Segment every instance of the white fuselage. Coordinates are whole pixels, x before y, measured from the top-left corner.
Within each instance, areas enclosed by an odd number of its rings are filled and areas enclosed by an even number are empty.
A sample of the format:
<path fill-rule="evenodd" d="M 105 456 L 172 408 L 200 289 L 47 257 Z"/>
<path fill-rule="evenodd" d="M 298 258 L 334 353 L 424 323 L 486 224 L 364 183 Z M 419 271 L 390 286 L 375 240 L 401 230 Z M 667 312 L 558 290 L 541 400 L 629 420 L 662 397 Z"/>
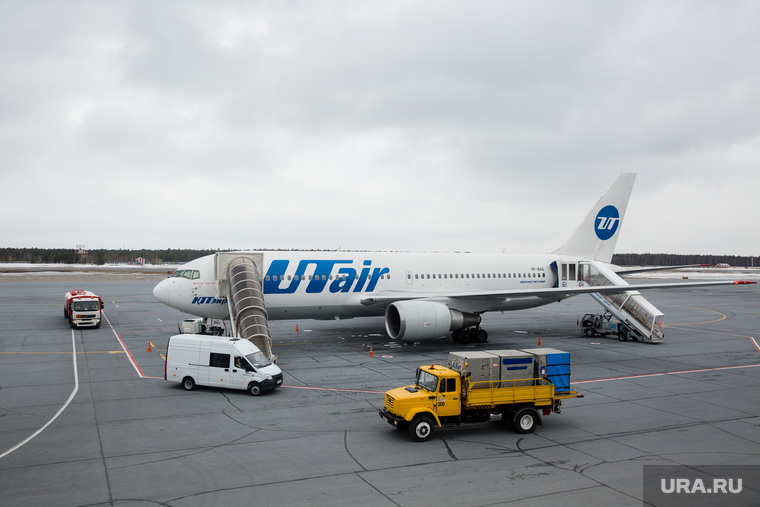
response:
<path fill-rule="evenodd" d="M 533 255 L 445 253 L 327 252 L 295 251 L 263 251 L 263 258 L 263 291 L 269 319 L 340 319 L 366 316 L 383 315 L 386 306 L 366 304 L 366 299 L 380 293 L 414 293 L 414 298 L 426 293 L 431 298 L 458 293 L 483 292 L 553 287 L 557 285 L 557 274 L 551 263 L 560 259 L 557 255 Z M 213 254 L 192 261 L 180 267 L 174 275 L 161 282 L 153 291 L 157 299 L 184 312 L 203 317 L 229 319 L 227 295 L 218 293 Z M 556 298 L 523 298 L 512 300 L 503 297 L 486 300 L 479 298 L 459 305 L 460 310 L 475 313 L 487 311 L 510 310 L 539 306 L 556 300 Z"/>

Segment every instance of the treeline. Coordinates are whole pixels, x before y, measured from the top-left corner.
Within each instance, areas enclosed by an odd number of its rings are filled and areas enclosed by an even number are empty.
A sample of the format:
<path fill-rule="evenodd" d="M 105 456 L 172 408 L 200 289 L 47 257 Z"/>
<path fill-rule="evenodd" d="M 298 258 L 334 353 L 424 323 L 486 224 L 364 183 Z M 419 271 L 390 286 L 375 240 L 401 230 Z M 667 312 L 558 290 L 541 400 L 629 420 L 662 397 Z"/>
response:
<path fill-rule="evenodd" d="M 83 263 L 101 265 L 117 263 L 136 263 L 140 259 L 144 259 L 146 263 L 153 264 L 171 263 L 176 264 L 187 262 L 201 256 L 213 253 L 218 250 L 177 250 L 173 249 L 161 250 L 129 250 L 125 249 L 111 250 L 107 249 L 89 250 L 85 256 L 80 254 L 77 249 L 51 249 L 29 248 L 0 248 L 0 262 L 10 263 L 14 262 L 56 264 L 74 264 Z"/>
<path fill-rule="evenodd" d="M 704 264 L 713 266 L 720 264 L 727 264 L 731 266 L 747 267 L 752 266 L 760 266 L 760 257 L 754 256 L 708 255 L 696 254 L 692 255 L 653 253 L 638 254 L 626 253 L 626 254 L 613 254 L 612 263 L 621 266 L 671 266 L 695 264 Z"/>

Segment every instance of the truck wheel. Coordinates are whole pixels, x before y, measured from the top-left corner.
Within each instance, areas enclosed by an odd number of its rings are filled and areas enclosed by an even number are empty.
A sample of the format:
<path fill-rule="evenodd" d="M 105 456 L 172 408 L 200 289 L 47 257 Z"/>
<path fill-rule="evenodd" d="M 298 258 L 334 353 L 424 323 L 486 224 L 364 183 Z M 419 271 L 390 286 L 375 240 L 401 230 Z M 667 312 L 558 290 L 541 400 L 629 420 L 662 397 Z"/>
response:
<path fill-rule="evenodd" d="M 618 337 L 619 341 L 628 341 L 627 331 L 621 331 L 618 333 Z"/>
<path fill-rule="evenodd" d="M 253 396 L 257 396 L 261 394 L 262 393 L 262 389 L 260 384 L 256 382 L 253 382 L 249 384 L 248 388 L 248 392 Z"/>
<path fill-rule="evenodd" d="M 433 420 L 426 416 L 416 416 L 410 424 L 408 430 L 409 435 L 413 441 L 420 442 L 429 440 L 432 437 L 434 430 Z"/>
<path fill-rule="evenodd" d="M 590 338 L 593 337 L 594 333 L 593 329 L 589 329 L 591 328 L 587 329 L 586 328 L 585 335 Z"/>
<path fill-rule="evenodd" d="M 536 428 L 538 417 L 536 411 L 530 408 L 526 408 L 518 412 L 513 422 L 513 427 L 516 432 L 523 434 L 530 433 Z"/>
<path fill-rule="evenodd" d="M 182 382 L 182 385 L 184 389 L 189 391 L 193 390 L 196 386 L 196 384 L 193 378 L 191 377 L 185 377 Z"/>

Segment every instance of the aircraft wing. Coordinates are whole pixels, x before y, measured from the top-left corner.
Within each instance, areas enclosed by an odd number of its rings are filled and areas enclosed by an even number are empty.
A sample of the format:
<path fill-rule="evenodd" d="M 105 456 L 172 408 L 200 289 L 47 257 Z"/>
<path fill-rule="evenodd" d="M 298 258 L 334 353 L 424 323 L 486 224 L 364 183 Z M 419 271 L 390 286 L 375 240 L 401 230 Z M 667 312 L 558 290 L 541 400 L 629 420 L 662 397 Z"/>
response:
<path fill-rule="evenodd" d="M 709 286 L 753 284 L 758 283 L 753 281 L 706 281 L 699 282 L 646 283 L 631 285 L 590 286 L 581 281 L 582 286 L 553 288 L 482 291 L 456 291 L 447 293 L 443 292 L 389 291 L 384 291 L 374 294 L 362 299 L 361 303 L 366 306 L 380 305 L 385 306 L 397 301 L 419 299 L 442 300 L 481 300 L 492 301 L 496 299 L 513 300 L 528 298 L 540 298 L 559 301 L 580 294 L 589 294 L 593 293 L 606 294 L 622 293 L 631 291 L 665 289 L 680 289 Z"/>
<path fill-rule="evenodd" d="M 643 273 L 657 271 L 667 271 L 678 270 L 686 268 L 700 267 L 703 264 L 687 264 L 689 265 L 665 266 L 650 267 L 628 268 L 616 267 L 612 269 L 615 273 L 621 276 L 625 276 L 631 274 Z"/>

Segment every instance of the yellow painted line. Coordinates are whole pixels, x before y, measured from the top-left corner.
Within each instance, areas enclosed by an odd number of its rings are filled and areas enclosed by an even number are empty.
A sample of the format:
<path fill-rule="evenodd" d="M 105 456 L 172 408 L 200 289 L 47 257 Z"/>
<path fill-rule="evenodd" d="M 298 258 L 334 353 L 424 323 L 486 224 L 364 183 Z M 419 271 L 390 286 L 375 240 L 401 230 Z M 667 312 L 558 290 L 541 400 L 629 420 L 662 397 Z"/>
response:
<path fill-rule="evenodd" d="M 726 319 L 727 317 L 726 315 L 720 312 L 703 308 L 680 306 L 676 306 L 674 307 L 696 310 L 716 314 L 722 317 L 717 319 L 706 321 L 701 322 L 685 323 L 667 323 L 662 326 L 664 327 L 678 326 L 693 325 L 698 325 L 719 322 Z"/>
<path fill-rule="evenodd" d="M 162 354 L 159 354 L 161 358 L 165 361 L 166 361 L 166 357 Z"/>
<path fill-rule="evenodd" d="M 117 309 L 118 307 L 118 306 L 113 300 L 112 303 Z"/>

